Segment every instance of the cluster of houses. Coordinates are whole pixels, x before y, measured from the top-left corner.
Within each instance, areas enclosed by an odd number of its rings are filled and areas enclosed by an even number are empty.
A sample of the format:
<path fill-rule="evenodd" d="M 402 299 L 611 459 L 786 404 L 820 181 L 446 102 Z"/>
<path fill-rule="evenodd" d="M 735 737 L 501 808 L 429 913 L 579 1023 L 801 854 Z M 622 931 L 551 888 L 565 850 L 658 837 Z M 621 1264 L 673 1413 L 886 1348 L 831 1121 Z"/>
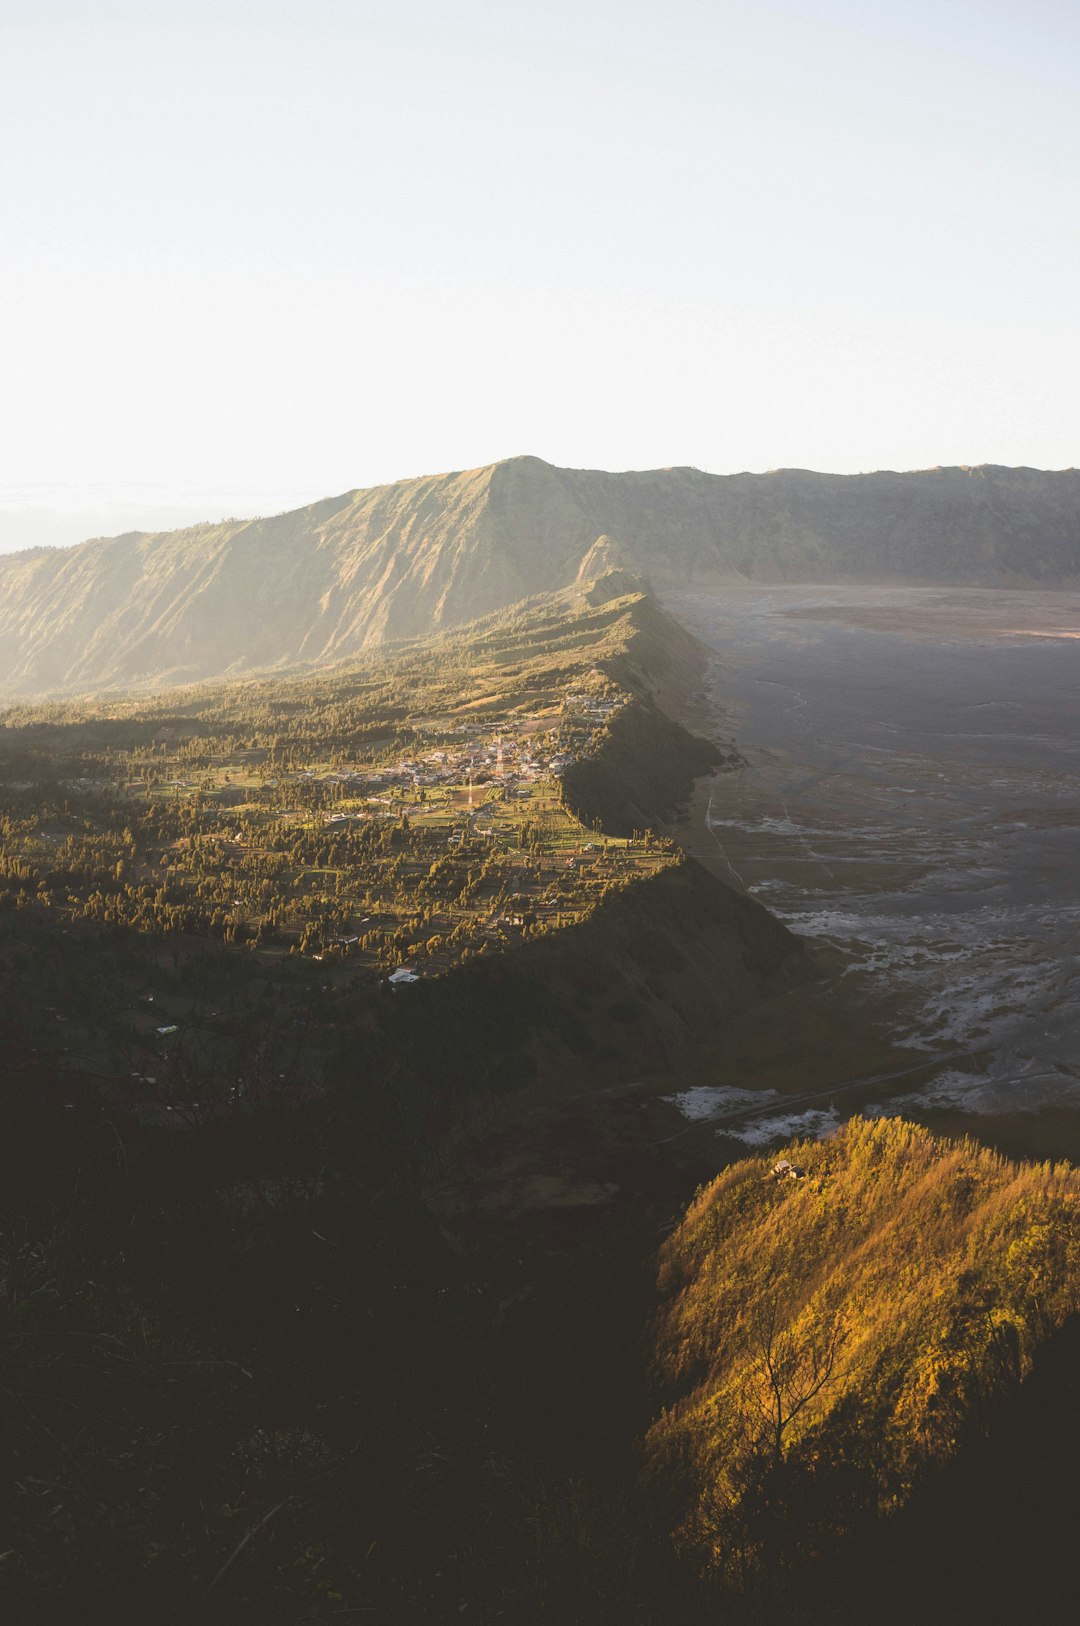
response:
<path fill-rule="evenodd" d="M 590 731 L 605 723 L 624 702 L 620 699 L 575 693 L 566 695 L 557 727 L 538 732 L 539 717 L 521 719 L 517 732 L 498 730 L 489 733 L 484 725 L 469 722 L 456 731 L 464 737 L 461 743 L 450 743 L 414 758 L 403 758 L 394 765 L 368 769 L 342 770 L 320 775 L 308 770 L 303 776 L 356 793 L 417 793 L 428 788 L 500 782 L 508 794 L 527 796 L 531 785 L 560 774 L 578 757 Z M 350 815 L 340 815 L 330 822 L 341 822 Z"/>
<path fill-rule="evenodd" d="M 553 747 L 547 736 L 495 731 L 484 741 L 473 739 L 460 745 L 452 744 L 431 751 L 418 760 L 404 760 L 383 774 L 383 783 L 396 783 L 412 789 L 473 783 L 500 782 L 509 790 L 526 787 L 561 772 L 573 758 L 569 752 Z"/>
<path fill-rule="evenodd" d="M 588 750 L 591 735 L 627 702 L 625 696 L 579 689 L 564 694 L 559 714 L 531 715 L 514 719 L 514 729 L 491 729 L 489 724 L 470 720 L 440 732 L 447 743 L 420 756 L 402 759 L 391 766 L 338 769 L 327 773 L 312 769 L 300 770 L 297 779 L 326 786 L 339 786 L 345 794 L 368 795 L 384 791 L 389 797 L 444 786 L 500 782 L 509 795 L 528 796 L 530 785 L 558 775 Z M 249 793 L 234 786 L 218 789 L 217 800 L 224 805 L 245 801 Z M 164 782 L 166 788 L 179 792 L 197 789 L 195 780 L 176 777 Z M 146 789 L 141 778 L 123 787 L 130 791 Z M 262 781 L 262 789 L 278 788 L 279 778 Z M 355 815 L 341 814 L 330 822 L 342 822 Z"/>
<path fill-rule="evenodd" d="M 576 713 L 594 725 L 605 722 L 626 703 L 625 697 L 594 694 L 587 692 L 568 692 L 563 701 L 563 713 Z"/>

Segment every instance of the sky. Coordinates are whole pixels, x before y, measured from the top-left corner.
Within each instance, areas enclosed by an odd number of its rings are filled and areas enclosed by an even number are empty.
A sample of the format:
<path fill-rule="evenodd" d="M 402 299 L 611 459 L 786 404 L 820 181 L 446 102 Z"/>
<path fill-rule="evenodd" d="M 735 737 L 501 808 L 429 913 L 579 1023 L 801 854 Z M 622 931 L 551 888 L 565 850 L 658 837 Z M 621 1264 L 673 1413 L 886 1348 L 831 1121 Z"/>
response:
<path fill-rule="evenodd" d="M 841 472 L 987 462 L 1059 467 L 1080 463 L 1080 208 L 1080 6 L 1058 0 L 463 0 L 0 0 L 0 549 L 284 508 L 353 488 L 530 453 L 562 465 L 619 469 L 690 464 L 719 473 L 796 466 Z"/>

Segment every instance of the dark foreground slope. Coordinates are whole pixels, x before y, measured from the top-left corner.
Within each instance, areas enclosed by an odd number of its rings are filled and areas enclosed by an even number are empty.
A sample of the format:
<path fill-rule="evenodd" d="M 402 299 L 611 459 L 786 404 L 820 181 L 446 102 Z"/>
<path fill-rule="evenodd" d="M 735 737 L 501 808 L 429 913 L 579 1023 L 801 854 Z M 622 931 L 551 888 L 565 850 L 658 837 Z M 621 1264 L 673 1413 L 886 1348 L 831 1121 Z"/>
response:
<path fill-rule="evenodd" d="M 547 1626 L 678 1626 L 867 1619 L 866 1596 L 884 1583 L 896 1622 L 965 1619 L 912 1591 L 910 1553 L 945 1552 L 956 1576 L 981 1573 L 982 1523 L 955 1517 L 972 1479 L 938 1481 L 898 1543 L 862 1496 L 864 1547 L 838 1572 L 812 1509 L 787 1491 L 757 1507 L 768 1531 L 784 1516 L 782 1613 L 749 1559 L 739 1584 L 669 1532 L 696 1499 L 712 1436 L 694 1428 L 694 1395 L 653 1436 L 658 1472 L 642 1485 L 638 1444 L 661 1402 L 647 1375 L 655 1249 L 699 1184 L 724 1166 L 723 1142 L 680 1130 L 641 1074 L 679 1064 L 736 1020 L 768 1026 L 767 995 L 806 975 L 806 956 L 780 924 L 657 841 L 574 837 L 576 906 L 542 933 L 530 927 L 395 990 L 382 962 L 243 937 L 259 897 L 237 886 L 242 856 L 265 863 L 275 828 L 322 840 L 344 791 L 326 757 L 397 759 L 422 720 L 453 737 L 453 703 L 488 730 L 589 687 L 596 700 L 569 732 L 599 777 L 576 787 L 583 815 L 668 817 L 707 749 L 668 722 L 657 696 L 694 681 L 698 649 L 638 593 L 583 612 L 545 606 L 364 668 L 176 696 L 146 704 L 26 709 L 0 744 L 9 902 L 0 920 L 0 1614 L 22 1626 L 66 1626 L 73 1621 L 268 1626 L 367 1618 L 392 1626 L 508 1621 Z M 1054 1622 L 1046 1557 L 1068 1522 L 1039 1496 L 1039 1462 L 1074 1462 L 1076 1399 L 1067 1358 L 1015 1384 L 1068 1305 L 1074 1271 L 1073 1174 L 1022 1170 L 906 1132 L 876 1158 L 807 1148 L 815 1182 L 766 1189 L 744 1173 L 697 1201 L 665 1253 L 689 1296 L 672 1344 L 706 1378 L 737 1354 L 763 1279 L 812 1295 L 830 1255 L 853 1281 L 882 1377 L 857 1461 L 903 1477 L 955 1421 L 988 1419 L 986 1451 L 971 1446 L 980 1512 L 1019 1483 L 1033 1512 L 1010 1573 L 1038 1564 L 1037 1618 Z M 153 866 L 181 851 L 180 877 L 225 884 L 231 932 L 164 934 L 152 908 L 125 926 L 120 904 L 158 886 Z M 294 907 L 305 914 L 354 869 L 414 885 L 401 815 L 362 818 L 390 847 L 306 855 Z M 214 799 L 244 777 L 253 747 L 275 751 L 264 802 Z M 200 841 L 142 843 L 141 825 L 175 808 L 204 823 Z M 941 1286 L 928 1317 L 875 1315 L 883 1277 L 920 1307 L 919 1284 Z M 125 858 L 113 858 L 101 797 L 117 777 L 127 786 Z M 493 878 L 492 849 L 457 812 L 460 860 Z M 82 852 L 105 910 L 80 914 L 69 896 Z M 520 847 L 520 886 L 558 834 L 554 805 L 548 831 Z M 713 1295 L 721 1244 L 736 1265 L 742 1292 Z M 143 781 L 103 771 L 149 754 L 159 771 Z M 895 1373 L 914 1375 L 912 1404 L 887 1409 Z M 977 1354 L 971 1373 L 957 1363 L 956 1325 Z M 730 1392 L 719 1383 L 715 1419 L 726 1427 Z M 746 1199 L 733 1219 L 718 1199 L 732 1189 Z M 1013 1409 L 999 1427 L 998 1375 Z M 781 1441 L 794 1459 L 806 1436 Z"/>
<path fill-rule="evenodd" d="M 233 821 L 226 870 L 235 907 L 242 851 L 265 856 L 270 831 L 290 818 L 318 833 L 330 806 L 284 804 L 317 789 L 306 764 L 372 747 L 366 735 L 458 706 L 488 723 L 541 704 L 588 681 L 629 684 L 620 714 L 655 706 L 649 683 L 689 681 L 695 649 L 646 599 L 633 595 L 572 617 L 552 609 L 398 658 L 391 672 L 355 671 L 156 701 L 27 713 L 0 741 L 6 907 L 0 908 L 0 1491 L 0 1611 L 23 1626 L 89 1620 L 288 1626 L 355 1615 L 411 1626 L 458 1618 L 594 1622 L 629 1595 L 580 1530 L 606 1529 L 623 1568 L 640 1403 L 643 1261 L 686 1184 L 682 1164 L 652 1144 L 632 1088 L 644 1070 L 668 1068 L 773 989 L 808 971 L 800 946 L 769 914 L 669 852 L 593 895 L 558 928 L 525 932 L 397 990 L 373 966 L 201 929 L 163 934 L 152 911 L 126 925 L 119 906 L 144 884 L 164 897 L 152 867 L 179 850 L 209 864 L 216 820 Z M 234 773 L 261 733 L 280 741 L 268 806 L 219 804 L 201 783 L 186 803 L 172 774 L 109 810 L 139 751 L 184 751 L 185 774 Z M 659 815 L 679 801 L 703 748 L 676 731 L 660 759 L 637 761 Z M 512 1202 L 472 1197 L 478 1137 L 492 1131 L 518 1148 Z M 203 825 L 185 847 L 142 841 L 143 824 L 178 806 Z M 399 843 L 387 857 L 399 881 L 407 870 L 406 819 L 371 815 L 363 823 Z M 112 910 L 87 917 L 72 900 L 84 857 Z M 490 843 L 462 832 L 462 861 L 492 871 Z M 333 853 L 302 869 L 321 888 Z M 661 1531 L 658 1582 L 670 1598 L 666 1545 Z M 519 847 L 522 885 L 541 852 Z M 109 845 L 128 819 L 124 860 Z M 340 872 L 375 862 L 357 849 Z"/>
<path fill-rule="evenodd" d="M 842 477 L 794 470 L 720 477 L 687 468 L 625 473 L 560 469 L 526 456 L 481 469 L 427 477 L 332 498 L 275 518 L 209 524 L 167 534 L 136 534 L 0 558 L 0 694 L 90 689 L 141 682 L 180 681 L 289 663 L 338 660 L 367 645 L 455 626 L 522 599 L 622 565 L 671 588 L 731 579 L 892 581 L 1048 585 L 1080 579 L 1080 474 L 987 466 Z"/>

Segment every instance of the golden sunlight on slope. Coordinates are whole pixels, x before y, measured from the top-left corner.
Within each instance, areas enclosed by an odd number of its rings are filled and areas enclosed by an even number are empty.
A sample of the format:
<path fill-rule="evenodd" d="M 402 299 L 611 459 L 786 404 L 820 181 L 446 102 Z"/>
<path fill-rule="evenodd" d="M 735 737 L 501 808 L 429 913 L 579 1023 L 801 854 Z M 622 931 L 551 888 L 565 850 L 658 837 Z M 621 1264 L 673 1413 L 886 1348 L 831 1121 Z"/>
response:
<path fill-rule="evenodd" d="M 984 1425 L 996 1400 L 1030 1371 L 1036 1350 L 1080 1305 L 1080 1174 L 1068 1165 L 1015 1164 L 968 1141 L 949 1142 L 902 1120 L 852 1120 L 829 1142 L 789 1147 L 779 1174 L 773 1158 L 741 1160 L 703 1189 L 660 1255 L 660 1283 L 665 1302 L 657 1326 L 656 1358 L 671 1401 L 647 1438 L 648 1471 L 675 1498 L 678 1538 L 734 1577 L 767 1562 L 781 1521 L 798 1507 L 810 1541 L 846 1528 L 857 1515 L 899 1507 L 928 1468 L 950 1458 L 967 1429 Z"/>

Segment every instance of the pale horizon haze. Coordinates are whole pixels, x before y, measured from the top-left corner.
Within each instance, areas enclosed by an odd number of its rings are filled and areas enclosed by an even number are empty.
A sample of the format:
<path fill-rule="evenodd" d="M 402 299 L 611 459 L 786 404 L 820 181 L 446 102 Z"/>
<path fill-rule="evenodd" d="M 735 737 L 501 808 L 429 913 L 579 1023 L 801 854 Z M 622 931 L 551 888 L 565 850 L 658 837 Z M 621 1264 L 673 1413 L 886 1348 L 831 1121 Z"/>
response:
<path fill-rule="evenodd" d="M 983 462 L 1054 468 L 1080 464 L 1080 337 L 1075 310 L 1080 274 L 1080 10 L 1062 0 L 823 0 L 819 3 L 445 0 L 0 0 L 0 358 L 0 550 L 284 509 L 356 487 L 531 453 L 562 465 L 621 469 L 690 464 L 720 473 L 794 466 L 841 472 Z"/>

